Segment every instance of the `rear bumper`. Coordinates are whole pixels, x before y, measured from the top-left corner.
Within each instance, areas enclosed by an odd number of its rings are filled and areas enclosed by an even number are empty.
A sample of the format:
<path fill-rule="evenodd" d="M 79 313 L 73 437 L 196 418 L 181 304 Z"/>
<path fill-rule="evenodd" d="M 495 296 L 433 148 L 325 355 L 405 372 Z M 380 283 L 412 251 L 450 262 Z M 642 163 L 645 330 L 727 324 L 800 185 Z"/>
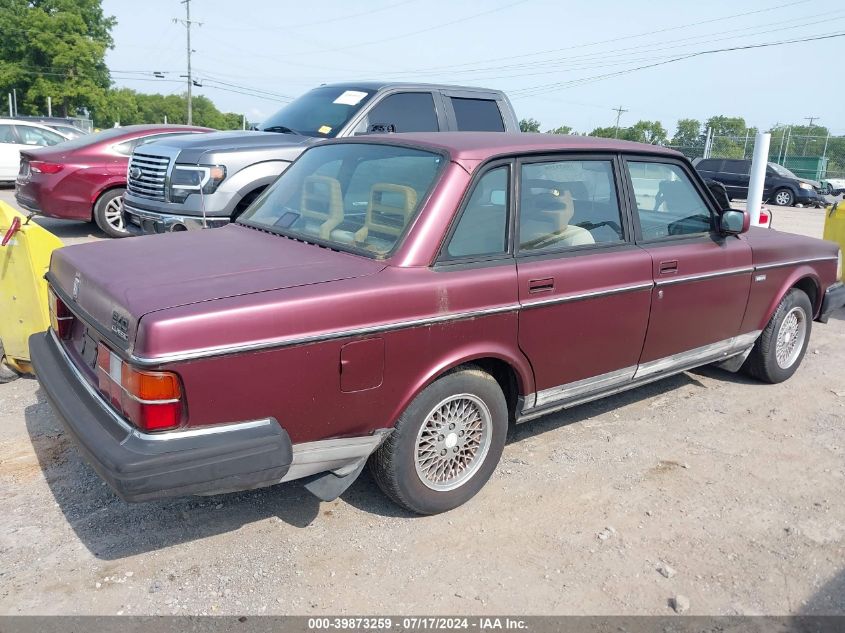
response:
<path fill-rule="evenodd" d="M 203 217 L 160 213 L 152 211 L 142 210 L 132 206 L 124 201 L 124 213 L 127 230 L 134 234 L 148 234 L 165 233 L 184 230 L 192 230 L 206 228 L 215 228 L 223 226 L 229 223 L 229 217 L 216 217 L 210 216 L 203 219 Z"/>
<path fill-rule="evenodd" d="M 126 501 L 144 501 L 176 496 L 218 493 L 255 488 L 279 483 L 286 476 L 292 461 L 292 446 L 287 433 L 273 418 L 208 428 L 146 435 L 131 427 L 114 412 L 78 372 L 53 334 L 49 331 L 33 335 L 29 340 L 32 363 L 40 383 L 67 431 L 73 436 L 86 459 L 103 479 Z"/>
<path fill-rule="evenodd" d="M 827 323 L 831 313 L 845 306 L 845 285 L 841 282 L 834 283 L 826 290 L 818 320 L 823 323 Z"/>

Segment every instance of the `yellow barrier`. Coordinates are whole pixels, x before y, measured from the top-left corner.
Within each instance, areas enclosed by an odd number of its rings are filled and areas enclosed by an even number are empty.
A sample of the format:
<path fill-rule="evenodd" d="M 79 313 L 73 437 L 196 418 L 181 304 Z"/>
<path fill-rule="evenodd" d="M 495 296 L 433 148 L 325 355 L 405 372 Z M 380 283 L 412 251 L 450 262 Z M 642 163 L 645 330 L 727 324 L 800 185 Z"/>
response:
<path fill-rule="evenodd" d="M 837 242 L 842 250 L 845 254 L 845 201 L 840 201 L 826 209 L 826 213 L 823 237 L 826 240 Z M 841 266 L 840 274 L 845 272 L 845 260 Z"/>
<path fill-rule="evenodd" d="M 5 354 L 4 362 L 22 373 L 30 373 L 28 339 L 31 334 L 46 330 L 49 325 L 49 316 L 47 298 L 47 284 L 43 277 L 48 268 L 52 251 L 63 246 L 61 240 L 33 222 L 4 202 L 0 202 L 0 238 L 6 235 L 17 220 L 21 227 L 10 236 L 5 246 L 0 246 L 0 341 Z"/>

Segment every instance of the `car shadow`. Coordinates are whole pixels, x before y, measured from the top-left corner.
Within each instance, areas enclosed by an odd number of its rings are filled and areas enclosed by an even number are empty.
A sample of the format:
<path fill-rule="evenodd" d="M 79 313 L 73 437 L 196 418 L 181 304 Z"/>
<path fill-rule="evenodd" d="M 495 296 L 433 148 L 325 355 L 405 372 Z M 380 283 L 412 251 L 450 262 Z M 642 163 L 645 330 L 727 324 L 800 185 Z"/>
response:
<path fill-rule="evenodd" d="M 108 237 L 95 223 L 51 218 L 35 215 L 32 220 L 34 222 L 56 236 L 61 239 L 70 239 L 93 238 L 103 239 Z"/>
<path fill-rule="evenodd" d="M 274 517 L 294 527 L 305 528 L 319 515 L 320 502 L 296 482 L 246 492 L 204 497 L 186 497 L 163 501 L 133 504 L 123 501 L 107 486 L 84 460 L 56 418 L 41 389 L 36 392 L 37 402 L 25 409 L 26 426 L 41 469 L 55 501 L 79 539 L 96 558 L 114 560 L 237 530 L 244 525 Z"/>
<path fill-rule="evenodd" d="M 845 615 L 845 568 L 826 583 L 803 604 L 798 615 L 830 616 L 832 615 L 841 616 Z M 840 628 L 835 630 L 841 631 L 843 629 Z M 841 626 L 841 619 L 839 623 Z"/>

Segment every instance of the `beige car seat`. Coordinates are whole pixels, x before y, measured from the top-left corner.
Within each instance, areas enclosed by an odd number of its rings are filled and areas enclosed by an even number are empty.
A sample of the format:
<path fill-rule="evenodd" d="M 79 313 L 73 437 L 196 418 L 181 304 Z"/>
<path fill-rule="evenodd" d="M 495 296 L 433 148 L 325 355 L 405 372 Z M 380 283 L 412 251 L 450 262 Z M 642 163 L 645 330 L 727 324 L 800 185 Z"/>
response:
<path fill-rule="evenodd" d="M 375 183 L 371 189 L 364 224 L 354 235 L 355 242 L 364 243 L 369 239 L 375 250 L 388 250 L 402 233 L 409 222 L 416 208 L 417 198 L 416 190 L 407 186 L 388 183 Z M 385 236 L 384 244 L 377 244 L 372 240 L 378 236 Z M 388 200 L 384 200 L 384 194 L 396 194 L 389 196 Z"/>
<path fill-rule="evenodd" d="M 302 229 L 307 232 L 327 240 L 331 238 L 332 231 L 343 222 L 344 218 L 343 202 L 340 183 L 337 179 L 325 176 L 313 175 L 305 178 L 301 195 L 300 214 L 300 220 L 304 222 Z"/>

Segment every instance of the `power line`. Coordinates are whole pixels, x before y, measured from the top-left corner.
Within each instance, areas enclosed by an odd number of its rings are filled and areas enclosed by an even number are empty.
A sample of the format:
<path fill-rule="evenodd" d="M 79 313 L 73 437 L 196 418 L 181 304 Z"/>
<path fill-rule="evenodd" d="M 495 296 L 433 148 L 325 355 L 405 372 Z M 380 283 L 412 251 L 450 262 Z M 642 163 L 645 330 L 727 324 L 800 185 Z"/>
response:
<path fill-rule="evenodd" d="M 670 59 L 615 72 L 586 77 L 566 82 L 562 82 L 541 85 L 510 91 L 510 96 L 517 95 L 513 98 L 520 98 L 581 85 L 613 77 L 629 74 L 644 69 L 660 66 L 695 57 L 717 53 L 760 48 L 799 43 L 832 39 L 845 36 L 845 32 L 841 32 L 812 37 L 764 43 L 707 50 L 695 52 Z"/>
<path fill-rule="evenodd" d="M 472 66 L 479 63 L 488 63 L 497 61 L 517 59 L 545 54 L 577 49 L 611 43 L 659 34 L 671 31 L 685 29 L 726 20 L 738 18 L 781 9 L 806 3 L 810 0 L 798 0 L 796 1 L 761 9 L 684 24 L 652 30 L 625 36 L 572 45 L 565 47 L 515 55 L 509 55 L 497 58 L 488 58 L 482 61 L 468 62 L 403 71 L 403 74 L 421 72 L 419 71 L 449 69 L 466 66 Z"/>
<path fill-rule="evenodd" d="M 261 30 L 276 30 L 283 29 L 287 31 L 294 29 L 299 29 L 322 25 L 339 21 L 343 21 L 392 9 L 418 1 L 416 0 L 404 0 L 389 5 L 355 13 L 342 15 L 317 21 L 307 23 L 265 26 L 251 26 L 247 27 L 229 26 L 224 27 L 228 30 L 254 31 Z M 209 27 L 216 26 L 209 23 Z"/>

